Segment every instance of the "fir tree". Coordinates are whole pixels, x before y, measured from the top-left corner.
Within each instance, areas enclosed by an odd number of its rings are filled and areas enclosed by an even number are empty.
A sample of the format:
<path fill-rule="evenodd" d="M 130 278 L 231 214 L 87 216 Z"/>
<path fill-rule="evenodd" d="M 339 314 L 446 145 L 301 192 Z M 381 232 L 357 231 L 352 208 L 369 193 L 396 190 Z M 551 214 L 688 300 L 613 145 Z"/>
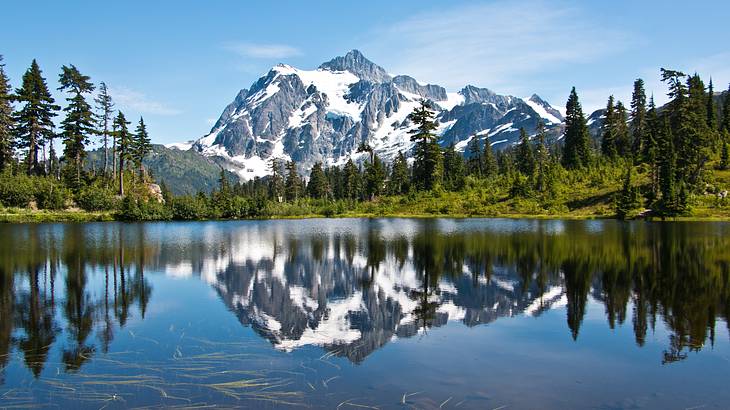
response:
<path fill-rule="evenodd" d="M 393 195 L 399 195 L 407 193 L 409 188 L 409 179 L 408 164 L 403 152 L 399 152 L 392 164 L 391 174 L 389 182 L 389 192 Z"/>
<path fill-rule="evenodd" d="M 632 169 L 633 167 L 630 163 L 626 171 L 626 175 L 624 179 L 623 187 L 615 199 L 615 210 L 616 214 L 619 219 L 625 219 L 631 211 L 639 207 L 640 203 L 638 190 L 632 185 Z"/>
<path fill-rule="evenodd" d="M 293 202 L 298 200 L 300 195 L 301 183 L 301 179 L 298 174 L 296 167 L 296 163 L 293 161 L 289 161 L 286 165 L 286 172 L 287 174 L 285 184 L 285 194 L 287 201 Z"/>
<path fill-rule="evenodd" d="M 674 148 L 674 138 L 669 124 L 669 120 L 665 118 L 660 136 L 659 175 L 659 183 L 661 194 L 661 201 L 660 206 L 664 213 L 673 214 L 676 210 L 676 202 L 677 198 L 676 193 L 676 154 Z"/>
<path fill-rule="evenodd" d="M 645 140 L 642 153 L 643 159 L 649 165 L 650 173 L 651 187 L 648 200 L 650 204 L 657 199 L 659 195 L 659 179 L 660 171 L 659 144 L 661 141 L 662 124 L 659 118 L 653 96 L 650 99 L 649 107 L 647 114 L 647 128 Z"/>
<path fill-rule="evenodd" d="M 2 54 L 0 57 L 0 174 L 13 163 L 15 143 L 14 131 L 15 125 L 15 120 L 13 116 L 11 86 L 10 88 L 9 80 L 5 73 Z"/>
<path fill-rule="evenodd" d="M 132 160 L 132 136 L 128 129 L 129 122 L 126 119 L 123 113 L 119 111 L 113 123 L 113 134 L 117 144 L 117 152 L 119 167 L 118 171 L 119 181 L 119 195 L 124 197 L 124 173 L 126 164 Z"/>
<path fill-rule="evenodd" d="M 568 169 L 574 169 L 583 167 L 588 165 L 590 160 L 589 141 L 588 127 L 575 88 L 573 86 L 566 106 L 565 129 L 563 161 L 563 165 Z"/>
<path fill-rule="evenodd" d="M 142 117 L 141 116 L 133 137 L 132 154 L 132 158 L 135 165 L 139 170 L 141 177 L 144 177 L 144 173 L 143 160 L 152 150 L 151 140 L 148 134 L 146 126 Z"/>
<path fill-rule="evenodd" d="M 89 140 L 89 136 L 95 133 L 94 118 L 91 107 L 83 95 L 93 92 L 95 88 L 89 77 L 82 74 L 73 64 L 69 66 L 62 66 L 62 71 L 59 76 L 60 90 L 72 94 L 66 100 L 69 104 L 62 110 L 67 114 L 61 124 L 62 130 L 61 134 L 64 144 L 64 156 L 71 169 L 70 177 L 75 179 L 74 184 L 77 188 L 81 182 L 81 173 L 83 169 L 83 161 L 86 155 L 85 147 Z"/>
<path fill-rule="evenodd" d="M 53 131 L 54 126 L 52 118 L 58 115 L 54 112 L 59 109 L 51 95 L 37 62 L 33 60 L 30 67 L 23 76 L 21 88 L 16 90 L 16 99 L 21 105 L 21 109 L 14 115 L 17 126 L 18 147 L 27 151 L 25 161 L 28 175 L 37 174 L 43 171 L 39 164 L 38 154 L 40 147 L 49 141 L 52 148 L 55 135 Z"/>
<path fill-rule="evenodd" d="M 343 194 L 345 198 L 353 200 L 360 197 L 360 192 L 361 182 L 360 173 L 358 169 L 352 160 L 353 159 L 349 159 L 345 166 L 344 173 L 344 179 Z"/>
<path fill-rule="evenodd" d="M 601 153 L 608 158 L 614 158 L 618 155 L 615 132 L 615 128 L 616 117 L 614 99 L 613 95 L 611 95 L 608 100 L 605 114 L 605 118 L 602 125 Z"/>
<path fill-rule="evenodd" d="M 627 157 L 631 156 L 631 151 L 632 145 L 629 130 L 627 124 L 627 112 L 625 107 L 621 101 L 618 101 L 616 105 L 616 110 L 614 120 L 614 135 L 616 147 L 616 151 L 623 157 Z"/>
<path fill-rule="evenodd" d="M 382 194 L 384 186 L 386 173 L 385 164 L 379 159 L 377 155 L 373 154 L 372 159 L 365 165 L 365 185 L 366 195 L 370 200 Z"/>
<path fill-rule="evenodd" d="M 719 167 L 720 170 L 726 170 L 730 169 L 730 159 L 729 152 L 728 152 L 730 144 L 726 142 L 722 144 L 722 146 L 721 157 Z"/>
<path fill-rule="evenodd" d="M 480 177 L 482 176 L 482 170 L 483 166 L 482 161 L 482 153 L 479 141 L 478 135 L 473 135 L 468 145 L 468 157 L 467 164 L 468 170 L 470 175 L 474 175 Z"/>
<path fill-rule="evenodd" d="M 105 83 L 101 82 L 98 89 L 99 93 L 95 100 L 98 112 L 97 117 L 99 130 L 97 131 L 102 135 L 104 154 L 104 165 L 103 172 L 105 177 L 108 177 L 108 168 L 109 158 L 108 141 L 110 134 L 110 126 L 113 119 L 113 110 L 114 104 Z M 115 152 L 116 144 L 113 142 L 113 149 L 111 153 L 113 164 L 113 171 L 112 178 L 116 177 L 116 165 Z"/>
<path fill-rule="evenodd" d="M 721 132 L 726 132 L 730 133 L 730 85 L 729 85 L 724 97 L 722 109 L 722 117 L 720 129 Z"/>
<path fill-rule="evenodd" d="M 282 171 L 282 166 L 281 162 L 278 158 L 272 157 L 269 164 L 270 168 L 271 174 L 269 181 L 269 189 L 270 197 L 274 199 L 277 202 L 282 202 L 284 195 L 284 177 Z"/>
<path fill-rule="evenodd" d="M 712 130 L 717 129 L 717 113 L 714 102 L 714 88 L 713 83 L 711 78 L 710 80 L 708 90 L 708 95 L 706 109 L 707 122 L 707 126 Z"/>
<path fill-rule="evenodd" d="M 517 166 L 519 171 L 524 175 L 529 177 L 533 176 L 536 167 L 534 154 L 532 146 L 524 128 L 520 128 L 520 136 L 519 143 L 517 147 Z"/>
<path fill-rule="evenodd" d="M 460 153 L 456 152 L 454 144 L 452 142 L 445 150 L 443 155 L 444 171 L 444 184 L 447 190 L 457 191 L 463 188 L 464 184 L 464 177 L 465 177 L 463 156 Z"/>
<path fill-rule="evenodd" d="M 307 190 L 310 197 L 315 199 L 319 199 L 326 198 L 328 189 L 327 184 L 326 177 L 325 177 L 321 162 L 316 162 L 313 166 L 310 172 L 309 182 L 307 186 Z"/>
<path fill-rule="evenodd" d="M 634 87 L 632 95 L 631 108 L 631 119 L 630 117 L 632 136 L 632 151 L 636 159 L 641 160 L 643 156 L 641 154 L 644 150 L 644 145 L 646 141 L 646 116 L 647 112 L 646 103 L 646 95 L 644 86 L 644 82 L 641 78 L 634 81 Z"/>
<path fill-rule="evenodd" d="M 546 133 L 544 124 L 542 120 L 538 120 L 536 129 L 537 135 L 536 133 L 537 144 L 535 148 L 535 156 L 537 177 L 536 186 L 538 192 L 544 192 L 547 184 L 547 178 L 549 163 L 549 153 L 546 141 Z"/>
<path fill-rule="evenodd" d="M 496 175 L 498 171 L 498 165 L 488 136 L 485 136 L 484 141 L 484 146 L 482 158 L 482 172 L 483 176 L 488 178 Z"/>
<path fill-rule="evenodd" d="M 443 167 L 441 151 L 437 141 L 437 137 L 433 133 L 436 129 L 438 125 L 434 119 L 434 115 L 426 101 L 422 100 L 420 106 L 414 109 L 408 118 L 416 125 L 416 129 L 411 132 L 411 141 L 416 142 L 414 153 L 414 166 L 413 175 L 415 184 L 419 189 L 430 190 L 439 186 L 442 180 L 442 171 Z"/>

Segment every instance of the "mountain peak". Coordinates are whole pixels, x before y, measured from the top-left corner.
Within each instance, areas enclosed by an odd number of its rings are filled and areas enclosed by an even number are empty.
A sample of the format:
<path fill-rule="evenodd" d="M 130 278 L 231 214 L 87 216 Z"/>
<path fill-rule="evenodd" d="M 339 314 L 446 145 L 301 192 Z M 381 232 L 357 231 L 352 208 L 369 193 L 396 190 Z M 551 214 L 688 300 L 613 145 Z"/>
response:
<path fill-rule="evenodd" d="M 334 71 L 348 71 L 354 74 L 361 79 L 377 83 L 386 82 L 391 80 L 390 75 L 381 67 L 366 58 L 359 50 L 353 49 L 348 52 L 345 56 L 338 56 L 327 62 L 321 64 L 319 68 Z"/>

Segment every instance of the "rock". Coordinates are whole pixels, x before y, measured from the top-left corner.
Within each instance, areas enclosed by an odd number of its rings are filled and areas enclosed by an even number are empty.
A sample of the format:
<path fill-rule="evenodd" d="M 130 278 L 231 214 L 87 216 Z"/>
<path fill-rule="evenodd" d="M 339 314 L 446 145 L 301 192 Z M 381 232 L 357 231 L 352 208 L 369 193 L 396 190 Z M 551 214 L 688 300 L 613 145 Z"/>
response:
<path fill-rule="evenodd" d="M 159 203 L 165 203 L 164 196 L 163 198 L 161 187 L 157 184 L 147 184 L 147 187 L 150 198 L 155 200 Z"/>

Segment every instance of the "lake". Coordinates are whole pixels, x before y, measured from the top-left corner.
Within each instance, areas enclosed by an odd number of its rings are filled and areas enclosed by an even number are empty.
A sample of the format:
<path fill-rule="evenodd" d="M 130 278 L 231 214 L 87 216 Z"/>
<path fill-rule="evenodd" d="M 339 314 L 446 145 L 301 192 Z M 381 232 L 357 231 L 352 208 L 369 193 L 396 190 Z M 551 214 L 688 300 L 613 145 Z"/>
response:
<path fill-rule="evenodd" d="M 474 219 L 313 219 L 174 223 L 0 224 L 0 407 L 120 408 L 135 407 L 222 407 L 407 408 L 604 408 L 730 408 L 730 223 L 703 223 Z"/>

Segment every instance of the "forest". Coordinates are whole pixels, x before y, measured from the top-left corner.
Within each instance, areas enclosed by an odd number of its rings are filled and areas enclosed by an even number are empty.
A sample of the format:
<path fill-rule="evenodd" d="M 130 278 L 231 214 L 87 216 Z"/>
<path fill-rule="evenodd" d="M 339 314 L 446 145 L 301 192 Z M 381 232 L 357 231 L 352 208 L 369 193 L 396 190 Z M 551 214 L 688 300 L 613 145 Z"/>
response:
<path fill-rule="evenodd" d="M 173 195 L 166 185 L 145 169 L 144 160 L 152 154 L 152 142 L 143 117 L 134 126 L 116 106 L 104 81 L 96 84 L 72 64 L 60 68 L 59 89 L 66 97 L 63 105 L 56 104 L 39 64 L 34 60 L 14 90 L 0 61 L 0 221 L 85 220 L 180 220 L 331 216 L 455 216 L 668 218 L 726 219 L 730 217 L 729 182 L 730 92 L 716 93 L 711 79 L 707 86 L 699 75 L 661 68 L 661 80 L 667 87 L 668 104 L 658 107 L 646 93 L 643 79 L 636 79 L 629 105 L 609 97 L 601 119 L 600 135 L 592 136 L 575 87 L 570 91 L 562 135 L 549 137 L 540 123 L 535 130 L 520 129 L 520 141 L 504 150 L 494 150 L 488 136 L 473 136 L 463 154 L 452 145 L 442 147 L 434 133 L 438 126 L 430 101 L 424 100 L 409 116 L 413 152 L 400 152 L 391 164 L 381 159 L 365 141 L 357 149 L 365 160 L 357 163 L 351 159 L 342 168 L 316 163 L 306 175 L 300 175 L 295 162 L 272 157 L 268 176 L 240 183 L 231 181 L 222 167 L 218 184 L 211 194 Z M 102 158 L 100 162 L 89 159 L 92 152 Z M 63 148 L 56 152 L 57 140 Z"/>

